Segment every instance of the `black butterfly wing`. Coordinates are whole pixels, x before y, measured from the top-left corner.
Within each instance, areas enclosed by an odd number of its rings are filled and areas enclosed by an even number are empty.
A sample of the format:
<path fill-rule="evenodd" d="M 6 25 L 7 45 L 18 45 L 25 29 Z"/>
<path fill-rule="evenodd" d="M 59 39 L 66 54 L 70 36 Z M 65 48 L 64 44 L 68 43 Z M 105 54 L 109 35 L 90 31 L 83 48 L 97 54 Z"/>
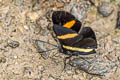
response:
<path fill-rule="evenodd" d="M 54 25 L 55 24 L 60 25 L 64 27 L 69 28 L 77 32 L 79 32 L 79 30 L 80 30 L 82 25 L 80 21 L 76 19 L 73 15 L 67 12 L 63 11 L 54 11 L 52 15 L 52 20 Z"/>
<path fill-rule="evenodd" d="M 83 27 L 80 33 L 80 35 L 84 35 L 84 38 L 89 38 L 87 37 L 92 38 L 95 40 L 96 40 L 96 37 L 94 31 L 93 32 L 92 28 L 88 27 Z"/>
<path fill-rule="evenodd" d="M 71 46 L 78 47 L 86 49 L 93 48 L 91 49 L 97 48 L 97 42 L 92 38 L 83 38 L 83 39 L 73 44 L 73 45 Z"/>
<path fill-rule="evenodd" d="M 81 36 L 75 31 L 74 31 L 71 29 L 66 28 L 59 25 L 54 24 L 53 29 L 55 33 L 61 44 L 68 45 L 66 46 L 71 46 L 76 42 L 77 42 L 82 39 L 83 36 Z"/>
<path fill-rule="evenodd" d="M 91 29 L 93 28 L 87 27 L 83 27 L 83 28 L 80 34 L 78 35 L 83 35 L 83 40 L 82 38 L 81 44 L 77 44 L 85 48 L 89 48 L 87 47 L 92 48 L 97 48 L 97 42 L 95 34 L 93 30 Z"/>
<path fill-rule="evenodd" d="M 90 44 L 94 42 L 95 43 L 96 43 L 94 39 L 90 38 L 91 37 L 84 36 L 84 39 L 82 34 L 84 33 L 84 34 L 87 32 L 82 32 L 81 35 L 79 34 L 75 31 L 74 31 L 71 29 L 66 28 L 58 25 L 54 25 L 53 28 L 55 33 L 61 44 L 61 46 L 63 50 L 63 51 L 65 54 L 69 54 L 69 52 L 71 52 L 70 55 L 83 55 L 92 54 L 90 53 L 94 51 L 93 46 L 93 44 Z"/>
<path fill-rule="evenodd" d="M 81 22 L 78 20 L 71 14 L 67 12 L 63 11 L 56 11 L 54 12 L 53 13 L 52 17 L 53 25 L 54 23 L 53 29 L 57 37 L 58 38 L 61 45 L 64 53 L 66 54 L 79 55 L 84 55 L 91 54 L 91 52 L 95 51 L 94 48 L 97 48 L 97 44 L 96 37 L 94 31 L 90 28 L 89 27 L 81 28 Z M 81 30 L 79 34 L 78 35 L 79 30 Z"/>

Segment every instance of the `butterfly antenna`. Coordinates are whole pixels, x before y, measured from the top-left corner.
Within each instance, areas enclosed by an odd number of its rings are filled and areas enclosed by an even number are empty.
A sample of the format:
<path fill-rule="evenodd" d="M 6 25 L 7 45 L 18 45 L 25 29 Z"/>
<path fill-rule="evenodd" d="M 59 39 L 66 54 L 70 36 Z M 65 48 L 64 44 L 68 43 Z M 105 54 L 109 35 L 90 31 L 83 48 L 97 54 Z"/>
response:
<path fill-rule="evenodd" d="M 35 40 L 38 41 L 49 44 L 58 48 L 58 46 L 45 41 L 41 40 Z"/>
<path fill-rule="evenodd" d="M 40 41 L 40 42 L 49 44 L 55 47 L 57 48 L 55 48 L 43 51 L 39 51 L 39 53 L 42 53 L 54 50 L 59 48 L 59 46 L 55 45 L 45 41 L 41 40 L 35 40 L 35 42 Z"/>
<path fill-rule="evenodd" d="M 48 52 L 59 48 L 54 48 L 49 50 L 43 51 L 39 51 L 39 53 L 41 53 Z"/>

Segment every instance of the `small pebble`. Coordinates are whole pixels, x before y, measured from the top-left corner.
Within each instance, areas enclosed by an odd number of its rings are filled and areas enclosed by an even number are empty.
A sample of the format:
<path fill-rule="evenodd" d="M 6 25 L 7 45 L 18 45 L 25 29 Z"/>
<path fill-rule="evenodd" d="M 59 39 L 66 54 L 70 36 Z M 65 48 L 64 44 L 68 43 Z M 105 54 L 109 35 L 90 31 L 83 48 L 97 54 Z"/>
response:
<path fill-rule="evenodd" d="M 76 75 L 73 75 L 74 80 L 75 79 L 80 78 Z"/>
<path fill-rule="evenodd" d="M 25 26 L 21 25 L 18 27 L 18 31 L 23 34 L 24 34 L 24 27 Z"/>
<path fill-rule="evenodd" d="M 106 49 L 108 52 L 113 50 L 113 45 L 112 38 L 113 37 L 109 36 L 108 35 L 107 40 L 104 44 L 105 51 Z"/>
<path fill-rule="evenodd" d="M 90 23 L 92 23 L 95 19 L 96 21 L 97 16 L 96 13 L 88 13 L 88 15 L 87 15 Z"/>
<path fill-rule="evenodd" d="M 109 54 L 105 56 L 108 60 L 112 60 L 111 61 L 115 59 L 115 57 Z"/>
<path fill-rule="evenodd" d="M 27 31 L 29 29 L 27 25 L 24 25 L 24 27 Z"/>
<path fill-rule="evenodd" d="M 35 22 L 39 17 L 39 14 L 36 12 L 30 11 L 32 12 L 28 12 L 27 16 L 29 17 L 31 22 Z"/>
<path fill-rule="evenodd" d="M 39 53 L 40 55 L 41 53 L 41 56 L 45 59 L 47 59 L 49 55 L 50 54 L 44 51 L 46 51 L 44 43 L 39 40 L 35 40 L 35 46 L 37 50 Z"/>
<path fill-rule="evenodd" d="M 6 59 L 4 57 L 0 57 L 0 63 L 5 63 L 6 61 Z"/>
<path fill-rule="evenodd" d="M 56 7 L 61 8 L 64 6 L 62 3 L 58 3 L 57 1 L 56 6 Z"/>
<path fill-rule="evenodd" d="M 33 69 L 30 67 L 24 67 L 24 76 L 29 76 L 33 73 Z"/>
<path fill-rule="evenodd" d="M 100 12 L 104 17 L 108 17 L 113 11 L 114 10 L 111 4 L 107 2 L 101 2 L 101 3 L 98 7 L 99 14 Z"/>
<path fill-rule="evenodd" d="M 85 8 L 85 6 L 83 7 L 79 6 L 75 6 L 72 8 L 71 9 L 72 16 L 73 14 L 77 19 L 81 21 L 87 17 L 87 13 L 84 8 Z M 86 6 L 88 6 L 87 4 Z"/>
<path fill-rule="evenodd" d="M 56 80 L 52 77 L 49 77 L 49 80 Z"/>
<path fill-rule="evenodd" d="M 15 48 L 19 46 L 20 45 L 18 41 L 10 41 L 8 42 L 8 46 L 9 46 L 13 48 Z"/>
<path fill-rule="evenodd" d="M 17 59 L 17 56 L 14 56 L 15 59 Z"/>
<path fill-rule="evenodd" d="M 99 0 L 89 0 L 92 5 L 98 6 L 99 2 Z"/>
<path fill-rule="evenodd" d="M 54 11 L 56 11 L 58 9 L 55 7 L 51 9 Z"/>
<path fill-rule="evenodd" d="M 72 0 L 61 0 L 65 3 L 68 3 Z"/>
<path fill-rule="evenodd" d="M 3 0 L 0 0 L 1 3 Z"/>
<path fill-rule="evenodd" d="M 72 74 L 72 72 L 73 71 L 69 70 L 65 72 L 68 74 Z"/>
<path fill-rule="evenodd" d="M 120 57 L 118 57 L 118 61 L 120 62 Z"/>
<path fill-rule="evenodd" d="M 41 41 L 37 40 L 35 40 L 35 46 L 37 49 L 39 53 L 44 52 L 43 48 L 44 50 L 44 48 Z"/>
<path fill-rule="evenodd" d="M 18 62 L 15 62 L 16 65 L 18 65 Z"/>

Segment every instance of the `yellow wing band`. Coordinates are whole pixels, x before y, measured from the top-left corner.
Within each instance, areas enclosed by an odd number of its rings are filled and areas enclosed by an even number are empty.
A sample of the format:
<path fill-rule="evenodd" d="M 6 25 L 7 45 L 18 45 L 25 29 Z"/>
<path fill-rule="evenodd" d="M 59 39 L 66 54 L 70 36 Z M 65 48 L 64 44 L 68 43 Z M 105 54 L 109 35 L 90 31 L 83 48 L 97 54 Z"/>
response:
<path fill-rule="evenodd" d="M 59 36 L 56 37 L 59 39 L 64 39 L 73 38 L 79 35 L 76 33 L 72 33 L 74 34 L 67 34 Z"/>
<path fill-rule="evenodd" d="M 74 20 L 72 20 L 70 21 L 63 25 L 63 26 L 67 28 L 71 28 L 75 23 L 77 21 Z"/>
<path fill-rule="evenodd" d="M 73 47 L 63 45 L 63 48 L 74 51 L 86 52 L 90 52 L 94 50 L 92 49 L 86 49 Z"/>

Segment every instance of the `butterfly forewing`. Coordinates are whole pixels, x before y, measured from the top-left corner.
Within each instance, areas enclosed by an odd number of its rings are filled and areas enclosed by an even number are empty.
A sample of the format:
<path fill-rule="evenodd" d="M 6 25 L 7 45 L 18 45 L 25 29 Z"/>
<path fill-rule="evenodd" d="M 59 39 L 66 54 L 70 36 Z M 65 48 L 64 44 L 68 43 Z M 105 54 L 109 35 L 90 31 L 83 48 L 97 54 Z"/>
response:
<path fill-rule="evenodd" d="M 66 28 L 59 25 L 56 25 L 56 23 L 53 27 L 53 29 L 55 33 L 57 38 L 59 39 L 60 43 L 66 45 L 71 46 L 75 43 L 73 42 L 78 42 L 78 40 L 81 40 L 83 36 L 78 34 L 76 31 L 74 31 L 71 29 Z"/>
<path fill-rule="evenodd" d="M 79 30 L 80 30 L 82 25 L 80 21 L 76 19 L 73 15 L 67 12 L 63 11 L 57 11 L 53 12 L 52 18 L 53 24 L 55 24 L 60 25 L 64 27 L 69 28 L 77 32 L 79 32 Z"/>

